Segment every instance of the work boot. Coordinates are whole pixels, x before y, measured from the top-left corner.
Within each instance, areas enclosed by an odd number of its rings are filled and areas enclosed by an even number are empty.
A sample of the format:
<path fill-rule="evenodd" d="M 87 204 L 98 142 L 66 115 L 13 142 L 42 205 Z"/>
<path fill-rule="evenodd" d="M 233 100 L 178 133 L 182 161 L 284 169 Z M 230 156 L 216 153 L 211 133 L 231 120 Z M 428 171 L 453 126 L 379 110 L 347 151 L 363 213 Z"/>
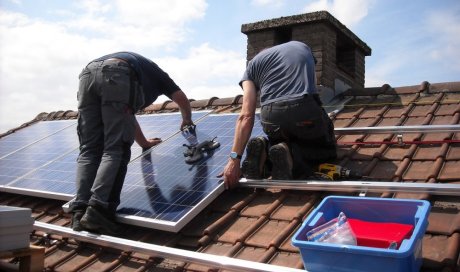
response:
<path fill-rule="evenodd" d="M 72 213 L 71 226 L 72 230 L 77 231 L 81 231 L 84 229 L 80 222 L 85 212 L 83 211 L 76 211 Z"/>
<path fill-rule="evenodd" d="M 244 176 L 248 179 L 262 179 L 263 175 L 265 162 L 267 158 L 267 141 L 264 137 L 260 136 L 259 137 L 253 138 L 249 140 L 246 150 L 247 154 L 242 164 L 242 171 Z"/>
<path fill-rule="evenodd" d="M 118 225 L 115 221 L 105 214 L 93 206 L 89 206 L 86 211 L 86 212 L 81 219 L 80 222 L 84 229 L 94 232 L 113 236 L 117 236 L 121 234 L 122 230 L 122 227 Z"/>
<path fill-rule="evenodd" d="M 292 172 L 293 162 L 292 157 L 290 153 L 288 145 L 286 143 L 282 142 L 271 147 L 269 151 L 269 156 L 272 163 L 272 180 L 288 180 L 292 179 Z"/>

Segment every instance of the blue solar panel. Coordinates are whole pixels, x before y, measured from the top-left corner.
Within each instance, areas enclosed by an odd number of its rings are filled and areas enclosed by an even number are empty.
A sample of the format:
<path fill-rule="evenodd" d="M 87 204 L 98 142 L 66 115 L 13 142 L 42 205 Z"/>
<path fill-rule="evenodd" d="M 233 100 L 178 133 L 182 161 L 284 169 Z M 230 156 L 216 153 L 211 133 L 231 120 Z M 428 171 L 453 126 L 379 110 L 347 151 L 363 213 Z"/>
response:
<path fill-rule="evenodd" d="M 0 142 L 0 158 L 4 157 L 31 144 L 35 143 L 43 138 L 48 136 L 76 123 L 76 120 L 66 120 L 62 121 L 42 121 L 21 129 L 2 138 Z"/>
<path fill-rule="evenodd" d="M 227 161 L 233 142 L 235 122 L 239 114 L 213 114 L 209 115 L 209 111 L 193 113 L 193 119 L 197 125 L 197 138 L 179 132 L 181 117 L 180 113 L 137 116 L 146 137 L 159 137 L 165 141 L 143 154 L 139 146 L 134 146 L 132 160 L 128 166 L 128 171 L 122 193 L 118 212 L 120 220 L 127 223 L 170 231 L 177 232 L 199 212 L 224 190 L 222 182 L 217 176 L 223 169 Z M 56 125 L 47 138 L 47 129 L 36 128 L 36 135 L 44 135 L 38 142 L 24 141 L 26 147 L 22 148 L 18 145 L 16 151 L 0 159 L 0 189 L 51 198 L 70 200 L 75 192 L 76 161 L 78 154 L 78 138 L 76 132 L 76 121 L 66 122 L 53 121 Z M 191 145 L 215 138 L 222 145 L 202 160 L 192 165 L 185 163 L 184 153 L 187 149 L 182 144 Z M 260 123 L 256 120 L 252 136 L 263 135 Z"/>
<path fill-rule="evenodd" d="M 147 227 L 151 227 L 163 230 L 177 232 L 200 211 L 224 190 L 222 182 L 216 177 L 223 169 L 227 161 L 233 142 L 235 122 L 238 114 L 227 114 L 225 115 L 209 115 L 197 124 L 197 138 L 192 137 L 182 134 L 178 134 L 166 141 L 138 159 L 131 162 L 128 167 L 128 172 L 123 189 L 118 213 L 121 214 L 121 221 Z M 200 161 L 192 165 L 185 163 L 184 152 L 187 148 L 182 145 L 211 140 L 217 136 L 216 140 L 220 143 L 220 147 Z M 260 135 L 261 131 L 259 123 L 257 121 L 252 135 Z"/>
<path fill-rule="evenodd" d="M 15 181 L 8 184 L 7 190 L 13 192 L 16 190 L 28 194 L 57 199 L 68 200 L 72 199 L 76 191 L 75 181 L 76 175 L 77 158 L 79 153 L 78 146 L 78 139 L 75 127 L 71 127 L 75 137 L 70 137 L 68 147 L 73 147 L 69 151 L 64 153 L 56 160 L 51 163 L 29 162 L 31 167 L 23 167 L 18 173 L 16 167 L 6 167 L 9 169 L 4 169 L 5 163 L 3 165 L 0 159 L 0 169 L 5 170 L 6 173 L 10 171 L 18 174 L 13 174 L 6 182 L 16 179 Z M 146 137 L 157 137 L 165 139 L 178 132 L 182 118 L 180 113 L 171 113 L 167 114 L 157 114 L 153 115 L 137 116 L 138 121 L 140 124 Z M 46 156 L 51 152 L 60 152 L 66 145 L 56 144 L 56 147 L 51 146 L 39 142 L 34 147 L 34 153 L 42 153 L 38 156 Z M 136 143 L 132 149 L 132 160 L 141 155 L 142 150 Z M 193 120 L 197 120 L 210 112 L 204 111 L 202 112 L 194 112 L 192 115 Z M 57 142 L 61 141 L 62 134 L 51 135 L 50 142 Z M 27 159 L 23 156 L 17 159 Z M 0 173 L 0 183 L 2 179 Z M 10 163 L 17 164 L 15 161 Z M 74 125 L 77 122 L 73 121 Z"/>
<path fill-rule="evenodd" d="M 61 157 L 65 154 L 74 150 L 78 147 L 78 138 L 76 132 L 76 122 L 73 122 L 73 124 L 61 130 L 46 137 L 35 143 L 8 155 L 0 159 L 0 185 L 6 185 L 19 178 L 36 169 L 54 161 Z"/>

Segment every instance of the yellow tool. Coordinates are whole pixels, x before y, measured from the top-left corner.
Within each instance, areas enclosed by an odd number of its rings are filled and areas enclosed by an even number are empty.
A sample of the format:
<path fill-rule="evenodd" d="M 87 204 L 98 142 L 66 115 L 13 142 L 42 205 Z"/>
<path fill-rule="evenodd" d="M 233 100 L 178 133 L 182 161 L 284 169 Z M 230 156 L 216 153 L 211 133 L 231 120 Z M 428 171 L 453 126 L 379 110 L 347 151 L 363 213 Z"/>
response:
<path fill-rule="evenodd" d="M 322 177 L 326 177 L 331 180 L 336 180 L 346 178 L 359 178 L 363 177 L 359 173 L 338 165 L 327 163 L 323 163 L 318 166 L 318 172 L 316 172 L 322 176 Z"/>

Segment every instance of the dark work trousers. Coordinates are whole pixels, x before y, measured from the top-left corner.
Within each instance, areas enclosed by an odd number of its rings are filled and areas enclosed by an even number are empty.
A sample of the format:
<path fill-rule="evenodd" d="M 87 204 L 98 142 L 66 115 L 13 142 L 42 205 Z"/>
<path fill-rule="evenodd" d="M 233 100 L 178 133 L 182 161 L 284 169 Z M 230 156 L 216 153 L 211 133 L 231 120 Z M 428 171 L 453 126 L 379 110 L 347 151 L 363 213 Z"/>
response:
<path fill-rule="evenodd" d="M 120 201 L 120 196 L 131 153 L 130 149 L 135 137 L 135 117 L 131 105 L 134 80 L 132 71 L 128 64 L 123 61 L 114 59 L 89 63 L 81 73 L 78 94 L 78 125 L 77 129 L 80 143 L 80 153 L 78 159 L 76 180 L 77 190 L 76 197 L 70 208 L 74 211 L 83 210 L 89 205 L 105 210 L 109 215 L 113 216 Z"/>
<path fill-rule="evenodd" d="M 332 122 L 322 107 L 319 95 L 306 95 L 292 100 L 272 103 L 261 108 L 261 121 L 263 129 L 269 140 L 271 146 L 281 142 L 287 143 L 289 147 L 294 161 L 293 170 L 293 178 L 304 178 L 312 175 L 316 164 L 328 161 L 336 158 L 337 154 L 336 141 L 334 133 L 334 127 Z"/>

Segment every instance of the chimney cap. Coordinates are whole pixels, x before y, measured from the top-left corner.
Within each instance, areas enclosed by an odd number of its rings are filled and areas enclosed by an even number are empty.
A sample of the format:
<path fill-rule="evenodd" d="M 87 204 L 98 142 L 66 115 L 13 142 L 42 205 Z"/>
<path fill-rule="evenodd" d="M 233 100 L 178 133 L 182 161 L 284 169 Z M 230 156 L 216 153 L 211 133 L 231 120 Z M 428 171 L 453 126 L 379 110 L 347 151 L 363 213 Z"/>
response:
<path fill-rule="evenodd" d="M 252 23 L 244 24 L 241 27 L 241 32 L 245 34 L 262 30 L 277 28 L 296 25 L 312 23 L 323 21 L 327 22 L 349 38 L 363 51 L 366 56 L 371 56 L 371 48 L 365 43 L 360 39 L 351 31 L 344 25 L 334 17 L 327 11 L 319 11 L 315 12 L 307 13 L 285 17 L 281 17 L 273 19 L 260 21 Z"/>

